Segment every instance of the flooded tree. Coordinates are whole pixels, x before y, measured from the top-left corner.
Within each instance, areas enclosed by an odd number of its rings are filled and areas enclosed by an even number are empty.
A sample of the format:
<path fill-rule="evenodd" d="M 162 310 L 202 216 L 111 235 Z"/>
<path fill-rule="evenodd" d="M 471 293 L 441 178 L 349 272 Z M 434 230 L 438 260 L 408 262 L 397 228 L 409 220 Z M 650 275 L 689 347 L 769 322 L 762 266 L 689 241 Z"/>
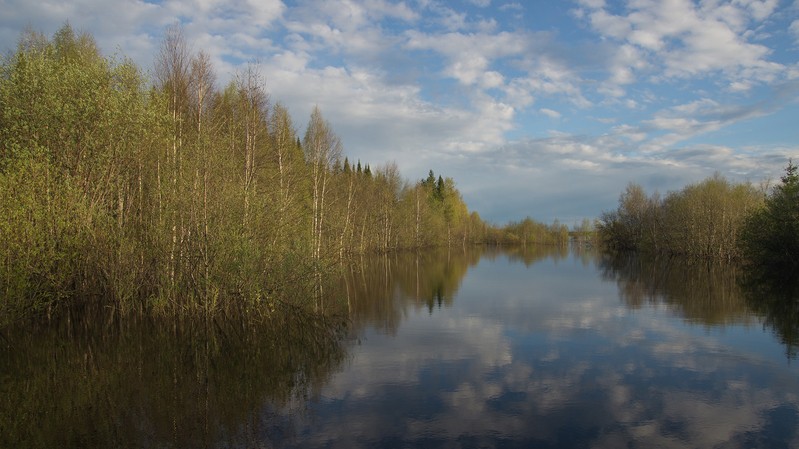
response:
<path fill-rule="evenodd" d="M 31 314 L 49 313 L 61 306 L 89 303 L 109 306 L 122 312 L 224 313 L 243 306 L 270 311 L 279 302 L 305 307 L 335 264 L 357 254 L 466 243 L 470 229 L 485 228 L 478 216 L 471 216 L 451 177 L 411 188 L 391 161 L 376 169 L 358 160 L 357 168 L 342 162 L 344 146 L 332 126 L 315 107 L 301 142 L 286 106 L 272 103 L 259 68 L 249 65 L 219 90 L 210 57 L 202 51 L 195 53 L 178 25 L 167 29 L 155 63 L 154 79 L 150 85 L 134 63 L 103 57 L 90 34 L 76 34 L 67 24 L 50 39 L 33 31 L 23 35 L 16 50 L 0 66 L 0 241 L 0 325 Z"/>
<path fill-rule="evenodd" d="M 668 193 L 662 200 L 657 192 L 648 197 L 638 184 L 630 184 L 621 196 L 617 210 L 604 212 L 600 218 L 597 230 L 599 238 L 605 247 L 614 251 L 627 251 L 632 250 L 660 254 L 679 255 L 700 258 L 733 260 L 740 257 L 738 238 L 745 220 L 762 202 L 762 195 L 749 183 L 734 184 L 717 174 L 699 183 L 686 186 L 682 190 Z"/>

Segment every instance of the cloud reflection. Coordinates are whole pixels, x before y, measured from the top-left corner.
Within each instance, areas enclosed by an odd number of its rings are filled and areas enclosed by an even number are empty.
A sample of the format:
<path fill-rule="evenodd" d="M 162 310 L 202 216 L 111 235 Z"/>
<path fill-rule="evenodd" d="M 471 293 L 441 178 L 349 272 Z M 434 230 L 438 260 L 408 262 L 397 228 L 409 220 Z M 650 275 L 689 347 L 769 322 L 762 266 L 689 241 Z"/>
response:
<path fill-rule="evenodd" d="M 415 298 L 397 298 L 407 312 L 392 336 L 366 329 L 362 345 L 354 348 L 351 363 L 322 390 L 322 400 L 312 405 L 313 419 L 301 424 L 308 438 L 293 442 L 302 447 L 398 446 L 490 447 L 505 446 L 573 447 L 751 447 L 794 446 L 799 444 L 799 383 L 796 368 L 736 344 L 713 332 L 694 332 L 692 323 L 701 322 L 705 329 L 723 324 L 728 331 L 760 346 L 779 345 L 757 328 L 743 325 L 753 320 L 745 307 L 717 304 L 723 310 L 709 314 L 711 296 L 698 312 L 682 303 L 679 294 L 652 295 L 647 306 L 625 300 L 623 285 L 601 276 L 594 265 L 549 257 L 527 266 L 502 256 L 483 260 L 466 274 L 450 306 L 431 313 L 413 306 Z"/>

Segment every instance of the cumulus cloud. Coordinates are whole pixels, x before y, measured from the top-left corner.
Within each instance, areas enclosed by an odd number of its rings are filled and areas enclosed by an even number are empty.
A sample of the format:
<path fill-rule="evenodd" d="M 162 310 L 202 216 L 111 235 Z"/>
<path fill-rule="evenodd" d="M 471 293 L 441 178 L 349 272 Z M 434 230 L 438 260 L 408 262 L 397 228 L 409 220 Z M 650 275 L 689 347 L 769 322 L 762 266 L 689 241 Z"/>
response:
<path fill-rule="evenodd" d="M 587 17 L 591 27 L 601 35 L 628 44 L 618 47 L 621 61 L 612 72 L 611 81 L 620 84 L 631 82 L 633 73 L 645 67 L 660 67 L 654 78 L 683 78 L 720 73 L 729 78 L 735 90 L 746 90 L 754 83 L 769 83 L 785 71 L 785 67 L 768 59 L 772 49 L 753 41 L 750 26 L 754 27 L 774 13 L 777 4 L 775 0 L 759 1 L 738 1 L 731 3 L 708 2 L 700 4 L 687 0 L 670 0 L 666 1 L 640 0 L 626 4 L 626 13 L 615 14 L 606 9 L 604 2 L 583 2 L 582 16 Z M 641 51 L 632 58 L 625 58 L 625 53 L 630 54 L 630 46 Z"/>
<path fill-rule="evenodd" d="M 489 70 L 490 64 L 497 59 L 522 54 L 527 48 L 527 38 L 524 33 L 501 32 L 494 34 L 484 34 L 448 33 L 444 35 L 423 33 L 411 30 L 407 34 L 406 47 L 413 50 L 434 50 L 450 61 L 445 73 L 463 84 L 468 85 L 474 84 L 481 80 L 486 73 L 498 73 Z"/>

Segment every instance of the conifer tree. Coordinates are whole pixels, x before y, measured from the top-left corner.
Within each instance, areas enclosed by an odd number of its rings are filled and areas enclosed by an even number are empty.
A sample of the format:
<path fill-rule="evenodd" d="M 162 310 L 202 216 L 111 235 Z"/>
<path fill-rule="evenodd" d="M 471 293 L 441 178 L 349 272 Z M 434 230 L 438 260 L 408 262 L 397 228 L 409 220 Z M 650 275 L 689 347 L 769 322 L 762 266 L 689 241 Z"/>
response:
<path fill-rule="evenodd" d="M 781 180 L 781 184 L 775 186 L 762 208 L 753 213 L 746 222 L 741 235 L 741 245 L 745 256 L 749 261 L 757 266 L 769 268 L 776 272 L 787 275 L 795 274 L 799 268 L 799 168 L 790 161 Z"/>

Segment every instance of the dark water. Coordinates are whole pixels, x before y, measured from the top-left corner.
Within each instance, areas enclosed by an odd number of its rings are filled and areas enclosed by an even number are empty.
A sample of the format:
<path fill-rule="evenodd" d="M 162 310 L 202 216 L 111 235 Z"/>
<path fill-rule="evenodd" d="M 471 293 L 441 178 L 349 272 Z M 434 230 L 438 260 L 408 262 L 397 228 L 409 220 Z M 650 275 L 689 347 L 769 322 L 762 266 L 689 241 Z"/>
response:
<path fill-rule="evenodd" d="M 799 310 L 793 285 L 750 281 L 736 266 L 608 257 L 577 249 L 477 250 L 398 255 L 366 259 L 347 269 L 338 290 L 329 287 L 325 305 L 348 315 L 347 326 L 302 315 L 284 315 L 258 324 L 224 321 L 117 320 L 103 315 L 3 330 L 0 344 L 0 447 L 135 447 L 158 448 L 231 447 L 456 447 L 701 448 L 799 447 L 799 370 L 795 354 L 799 338 Z"/>

